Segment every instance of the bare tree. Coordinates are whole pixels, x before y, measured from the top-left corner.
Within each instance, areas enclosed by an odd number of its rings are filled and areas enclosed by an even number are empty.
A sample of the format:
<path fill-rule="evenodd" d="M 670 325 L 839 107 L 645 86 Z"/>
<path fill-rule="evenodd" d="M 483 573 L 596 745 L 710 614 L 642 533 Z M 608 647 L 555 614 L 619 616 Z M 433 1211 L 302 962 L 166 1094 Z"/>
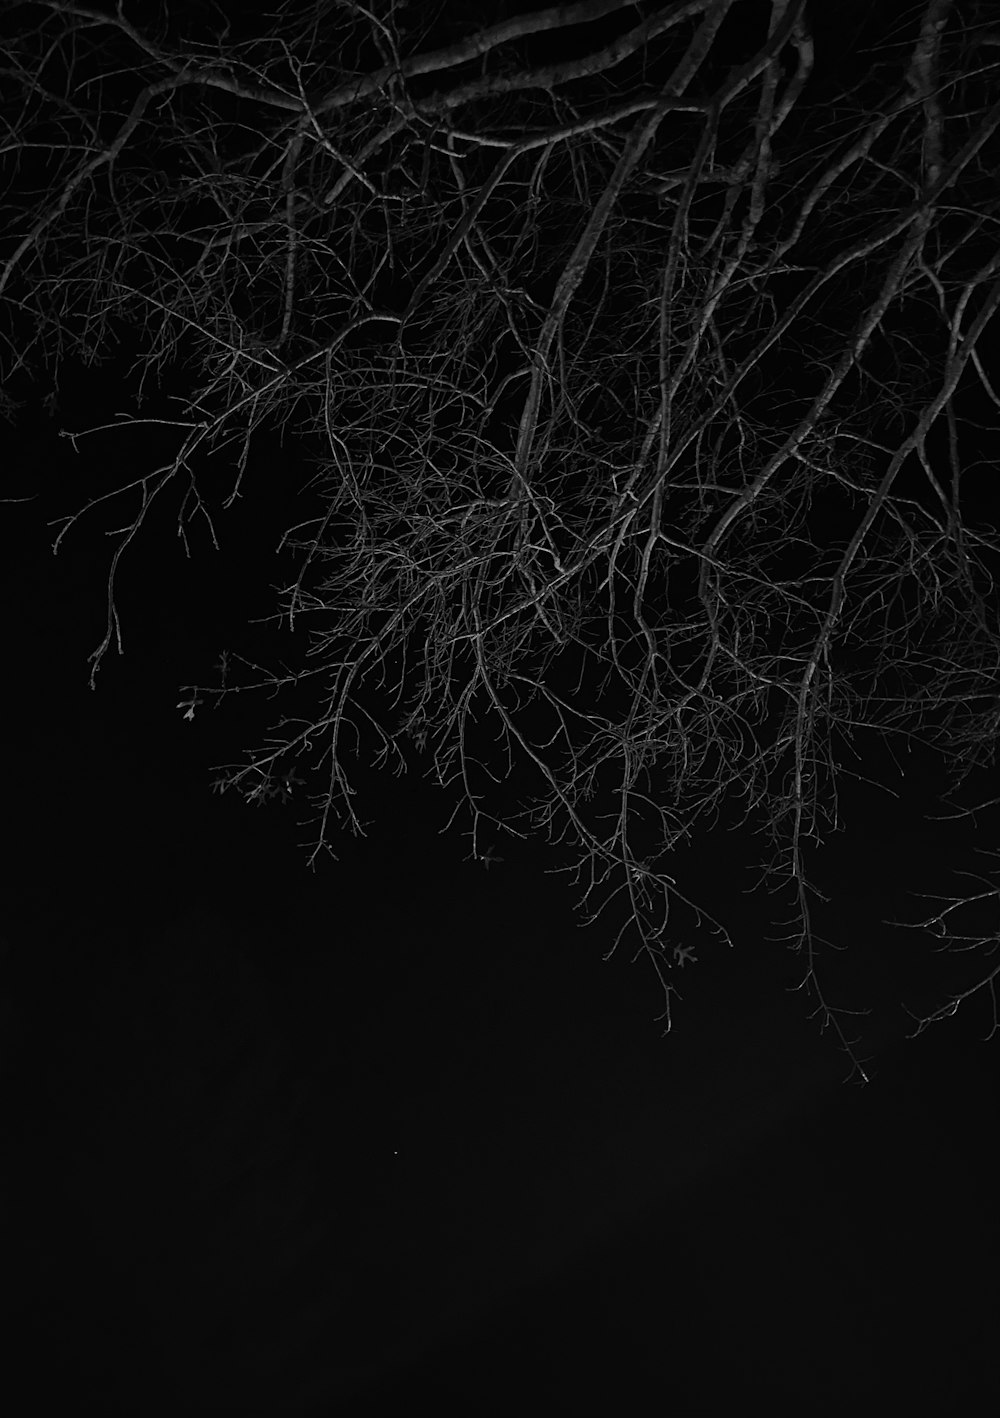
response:
<path fill-rule="evenodd" d="M 588 909 L 617 902 L 663 982 L 669 1028 L 672 969 L 692 953 L 667 943 L 671 906 L 703 911 L 665 870 L 671 850 L 743 799 L 743 811 L 774 843 L 765 871 L 788 878 L 796 903 L 792 942 L 822 1019 L 851 1047 L 820 985 L 804 846 L 834 820 L 838 753 L 845 743 L 916 737 L 946 755 L 956 788 L 993 753 L 1000 716 L 994 532 L 970 506 L 968 472 L 995 447 L 997 397 L 984 351 L 1000 298 L 997 187 L 1000 48 L 985 5 L 920 0 L 838 86 L 834 33 L 804 0 L 772 0 L 768 14 L 742 0 L 587 0 L 540 10 L 503 3 L 463 24 L 470 7 L 383 0 L 288 3 L 250 38 L 187 16 L 149 26 L 69 0 L 21 0 L 5 12 L 3 263 L 5 388 L 69 357 L 91 359 L 123 323 L 141 340 L 142 381 L 185 376 L 182 412 L 157 424 L 171 454 L 113 492 L 132 509 L 110 564 L 106 634 L 92 656 L 91 684 L 119 629 L 115 576 L 154 502 L 180 487 L 179 528 L 216 511 L 197 475 L 208 454 L 239 441 L 233 500 L 256 432 L 279 425 L 322 447 L 315 516 L 285 533 L 298 573 L 281 594 L 279 623 L 312 627 L 311 662 L 279 673 L 224 656 L 221 683 L 186 688 L 182 713 L 251 687 L 286 691 L 304 704 L 248 762 L 227 766 L 218 784 L 260 801 L 308 780 L 318 856 L 337 824 L 357 829 L 348 766 L 365 745 L 379 762 L 422 762 L 470 811 L 474 854 L 488 861 L 498 831 L 567 842 Z M 952 932 L 952 905 L 924 925 Z M 994 987 L 990 966 L 961 997 Z"/>

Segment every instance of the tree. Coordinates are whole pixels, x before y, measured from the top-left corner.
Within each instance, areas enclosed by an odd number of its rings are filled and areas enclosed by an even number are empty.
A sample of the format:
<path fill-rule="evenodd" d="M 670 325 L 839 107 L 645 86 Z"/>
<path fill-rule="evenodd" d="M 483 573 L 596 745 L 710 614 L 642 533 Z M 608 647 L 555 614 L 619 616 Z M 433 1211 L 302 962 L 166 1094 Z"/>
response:
<path fill-rule="evenodd" d="M 200 469 L 235 440 L 242 446 L 224 510 L 236 497 L 251 441 L 266 427 L 289 427 L 317 455 L 313 514 L 284 535 L 299 570 L 280 595 L 279 625 L 313 627 L 312 662 L 277 672 L 225 655 L 219 684 L 183 688 L 184 717 L 247 688 L 279 689 L 303 708 L 279 721 L 277 737 L 217 781 L 255 801 L 287 796 L 310 768 L 318 856 L 338 824 L 356 829 L 350 758 L 425 766 L 470 812 L 474 853 L 485 856 L 498 831 L 567 843 L 588 910 L 611 905 L 657 969 L 670 1021 L 671 971 L 691 950 L 667 944 L 671 910 L 684 905 L 730 936 L 668 872 L 670 854 L 714 821 L 750 820 L 775 849 L 763 869 L 788 885 L 805 986 L 849 1053 L 852 1045 L 822 987 L 806 852 L 834 823 L 843 755 L 912 739 L 943 756 L 954 796 L 992 757 L 999 722 L 996 530 L 977 480 L 995 445 L 997 402 L 987 350 L 1000 295 L 1000 260 L 994 239 L 998 48 L 985 5 L 923 0 L 901 18 L 789 0 L 587 0 L 560 6 L 497 5 L 470 30 L 467 6 L 293 1 L 269 17 L 243 11 L 244 34 L 199 6 L 139 19 L 66 0 L 21 0 L 5 12 L 4 400 L 73 359 L 91 360 L 122 330 L 138 343 L 143 386 L 177 380 L 184 407 L 156 419 L 169 456 L 70 515 L 57 540 L 106 497 L 132 504 L 109 567 L 107 631 L 92 655 L 91 684 L 120 629 L 115 578 L 155 503 L 179 492 L 178 529 L 219 513 Z M 919 925 L 983 956 L 981 972 L 920 1026 L 994 984 L 990 934 L 958 930 L 962 896 Z"/>

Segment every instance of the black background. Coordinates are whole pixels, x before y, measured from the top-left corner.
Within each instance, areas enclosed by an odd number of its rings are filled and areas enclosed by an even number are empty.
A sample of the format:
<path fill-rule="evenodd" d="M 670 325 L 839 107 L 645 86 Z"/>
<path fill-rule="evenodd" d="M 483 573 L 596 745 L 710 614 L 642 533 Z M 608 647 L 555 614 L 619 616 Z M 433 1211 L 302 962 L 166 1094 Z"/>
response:
<path fill-rule="evenodd" d="M 265 661 L 302 652 L 253 620 L 274 613 L 271 589 L 289 570 L 273 556 L 308 474 L 296 445 L 262 436 L 216 552 L 202 529 L 188 560 L 165 506 L 122 568 L 118 596 L 126 653 L 106 656 L 92 694 L 86 658 L 104 635 L 104 579 L 121 508 L 84 520 L 52 558 L 53 521 L 161 456 L 154 431 L 95 434 L 74 451 L 57 429 L 90 427 L 128 408 L 125 358 L 69 369 L 54 416 L 36 388 L 2 441 L 10 503 L 3 505 L 5 818 L 4 1035 L 6 1330 L 23 1414 L 62 1404 L 109 1413 L 394 1413 L 432 1403 L 438 1412 L 635 1412 L 654 1402 L 691 1414 L 766 1402 L 771 1412 L 965 1411 L 996 1395 L 995 1043 L 986 993 L 914 1041 L 899 1001 L 929 1011 L 961 980 L 917 933 L 889 931 L 882 919 L 925 914 L 907 890 L 945 891 L 990 836 L 922 820 L 944 782 L 929 754 L 866 763 L 898 796 L 846 779 L 840 832 L 813 862 L 830 904 L 817 915 L 822 932 L 848 950 L 828 961 L 833 1002 L 873 1010 L 856 1022 L 873 1083 L 848 1087 L 849 1064 L 794 991 L 801 965 L 769 937 L 788 910 L 749 870 L 762 846 L 742 833 L 710 833 L 677 863 L 679 880 L 729 926 L 736 949 L 684 922 L 698 961 L 679 973 L 673 1033 L 662 1038 L 658 980 L 626 944 L 605 964 L 618 919 L 580 931 L 559 853 L 538 842 L 497 841 L 503 860 L 484 871 L 445 797 L 423 782 L 353 765 L 367 837 L 338 839 L 337 857 L 306 870 L 309 831 L 298 800 L 256 808 L 210 791 L 211 768 L 260 743 L 271 719 L 260 697 L 182 718 L 180 686 L 207 681 L 221 648 L 242 649 Z M 222 458 L 206 474 L 229 488 Z"/>

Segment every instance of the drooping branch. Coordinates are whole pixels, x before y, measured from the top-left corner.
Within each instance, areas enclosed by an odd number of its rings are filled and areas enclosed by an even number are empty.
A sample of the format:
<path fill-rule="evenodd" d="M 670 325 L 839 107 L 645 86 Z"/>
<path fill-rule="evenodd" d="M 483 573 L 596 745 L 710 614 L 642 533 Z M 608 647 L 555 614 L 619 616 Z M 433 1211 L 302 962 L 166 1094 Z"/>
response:
<path fill-rule="evenodd" d="M 498 767 L 522 808 L 490 826 L 570 843 L 588 901 L 615 902 L 662 978 L 669 1016 L 670 907 L 693 902 L 666 868 L 672 851 L 741 800 L 773 840 L 793 898 L 806 980 L 833 1022 L 818 983 L 807 853 L 830 814 L 838 754 L 847 740 L 919 735 L 951 756 L 957 782 L 995 743 L 998 622 L 990 592 L 997 538 L 971 514 L 962 466 L 999 404 L 984 354 L 1000 296 L 992 151 L 1000 116 L 988 80 L 996 66 L 988 29 L 956 24 L 951 0 L 929 0 L 882 68 L 833 106 L 810 99 L 822 51 L 800 0 L 773 0 L 766 22 L 740 0 L 591 1 L 518 15 L 457 39 L 434 29 L 412 44 L 397 5 L 327 7 L 251 43 L 179 42 L 88 6 L 36 0 L 5 19 L 12 103 L 0 290 L 9 323 L 7 382 L 74 353 L 89 358 L 122 321 L 140 336 L 149 375 L 182 381 L 182 408 L 158 418 L 159 464 L 110 493 L 132 504 L 108 577 L 107 624 L 92 670 L 119 634 L 115 576 L 153 505 L 183 489 L 178 523 L 214 508 L 198 488 L 198 463 L 237 441 L 237 474 L 215 516 L 237 495 L 255 434 L 288 424 L 323 456 L 319 514 L 283 539 L 300 558 L 277 619 L 315 626 L 311 666 L 185 690 L 183 713 L 258 685 L 308 701 L 280 735 L 222 780 L 260 802 L 312 755 L 326 767 L 313 795 L 319 853 L 337 820 L 355 827 L 347 741 L 403 765 L 417 752 L 481 827 Z"/>

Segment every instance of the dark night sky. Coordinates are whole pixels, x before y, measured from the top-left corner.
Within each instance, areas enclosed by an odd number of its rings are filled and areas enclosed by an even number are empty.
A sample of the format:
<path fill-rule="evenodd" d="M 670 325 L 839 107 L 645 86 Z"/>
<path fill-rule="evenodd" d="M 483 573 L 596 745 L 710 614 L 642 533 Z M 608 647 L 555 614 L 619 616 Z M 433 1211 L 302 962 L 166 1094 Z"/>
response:
<path fill-rule="evenodd" d="M 295 806 L 254 809 L 208 791 L 208 766 L 234 760 L 270 723 L 263 700 L 183 722 L 177 694 L 269 609 L 273 549 L 302 476 L 292 447 L 262 444 L 238 512 L 219 523 L 224 547 L 185 559 L 164 513 L 121 578 L 124 657 L 109 654 L 91 694 L 85 658 L 101 636 L 107 543 L 84 523 L 53 560 L 47 523 L 128 462 L 111 437 L 80 459 L 30 407 L 6 440 L 16 493 L 36 500 L 5 508 L 6 658 L 8 998 L 13 1008 L 6 1081 L 18 1141 L 12 1173 L 16 1332 L 39 1377 L 39 1411 L 65 1392 L 97 1394 L 107 1413 L 180 1412 L 390 1412 L 424 1399 L 444 1411 L 508 1412 L 530 1392 L 554 1412 L 599 1412 L 673 1395 L 685 1412 L 725 1412 L 734 1401 L 766 1399 L 772 1411 L 832 1412 L 866 1392 L 885 1405 L 962 1408 L 993 1390 L 989 1291 L 997 1238 L 988 1129 L 996 1111 L 995 1048 L 981 1043 L 989 1018 L 975 1007 L 908 1043 L 898 1002 L 933 1003 L 934 959 L 914 934 L 889 934 L 877 921 L 907 908 L 903 886 L 935 884 L 970 851 L 968 833 L 947 849 L 914 812 L 930 782 L 912 759 L 895 805 L 847 784 L 844 831 L 816 865 L 832 898 L 823 929 L 850 948 L 833 966 L 841 1003 L 879 1006 L 863 1025 L 875 1081 L 867 1090 L 843 1086 L 847 1062 L 791 993 L 796 963 L 764 938 L 773 901 L 752 888 L 753 842 L 718 832 L 689 855 L 687 883 L 734 931 L 735 952 L 690 929 L 700 962 L 684 979 L 673 1034 L 661 1038 L 654 973 L 625 949 L 604 965 L 610 927 L 578 930 L 572 897 L 542 845 L 507 843 L 490 873 L 471 862 L 459 828 L 440 836 L 449 805 L 415 778 L 359 774 L 371 836 L 339 843 L 340 858 L 307 872 Z M 72 427 L 113 387 L 110 374 L 75 375 L 60 418 Z"/>
<path fill-rule="evenodd" d="M 618 918 L 581 930 L 561 857 L 542 843 L 502 841 L 490 872 L 471 860 L 465 818 L 443 834 L 453 804 L 427 784 L 355 766 L 366 839 L 339 838 L 336 859 L 306 870 L 309 829 L 295 803 L 254 808 L 210 791 L 210 769 L 261 745 L 274 718 L 259 695 L 183 721 L 179 687 L 207 680 L 223 647 L 291 661 L 303 650 L 249 621 L 274 613 L 272 589 L 291 568 L 272 556 L 309 474 L 299 447 L 263 437 L 252 452 L 242 501 L 218 520 L 221 551 L 196 529 L 190 561 L 174 532 L 176 501 L 159 512 L 122 568 L 118 597 L 126 653 L 108 653 L 92 694 L 87 657 L 103 636 L 107 563 L 123 508 L 82 521 L 52 558 L 53 521 L 166 456 L 153 437 L 118 430 L 81 441 L 79 457 L 56 431 L 109 421 L 127 407 L 124 363 L 68 371 L 56 420 L 45 417 L 40 387 L 0 437 L 5 497 L 33 499 L 0 507 L 4 586 L 5 899 L 1 1086 L 13 1144 L 2 1167 L 5 1332 L 29 1393 L 17 1415 L 81 1409 L 106 1414 L 394 1414 L 427 1405 L 442 1414 L 711 1413 L 974 1412 L 995 1397 L 997 1049 L 985 1000 L 909 1042 L 900 1000 L 930 1011 L 962 980 L 915 932 L 890 932 L 880 921 L 922 913 L 907 890 L 948 893 L 958 867 L 984 868 L 973 828 L 924 822 L 941 779 L 926 754 L 906 757 L 892 796 L 846 778 L 841 785 L 844 829 L 814 861 L 820 931 L 848 949 L 828 962 L 834 1000 L 874 1012 L 857 1022 L 873 1083 L 846 1087 L 850 1066 L 797 993 L 798 963 L 773 938 L 789 910 L 751 871 L 768 843 L 719 829 L 678 860 L 677 879 L 730 928 L 734 951 L 683 921 L 699 960 L 680 976 L 673 1033 L 661 1037 L 659 982 L 626 944 L 604 964 Z M 198 472 L 220 499 L 233 474 L 224 455 Z M 848 7 L 861 28 L 871 6 Z"/>

